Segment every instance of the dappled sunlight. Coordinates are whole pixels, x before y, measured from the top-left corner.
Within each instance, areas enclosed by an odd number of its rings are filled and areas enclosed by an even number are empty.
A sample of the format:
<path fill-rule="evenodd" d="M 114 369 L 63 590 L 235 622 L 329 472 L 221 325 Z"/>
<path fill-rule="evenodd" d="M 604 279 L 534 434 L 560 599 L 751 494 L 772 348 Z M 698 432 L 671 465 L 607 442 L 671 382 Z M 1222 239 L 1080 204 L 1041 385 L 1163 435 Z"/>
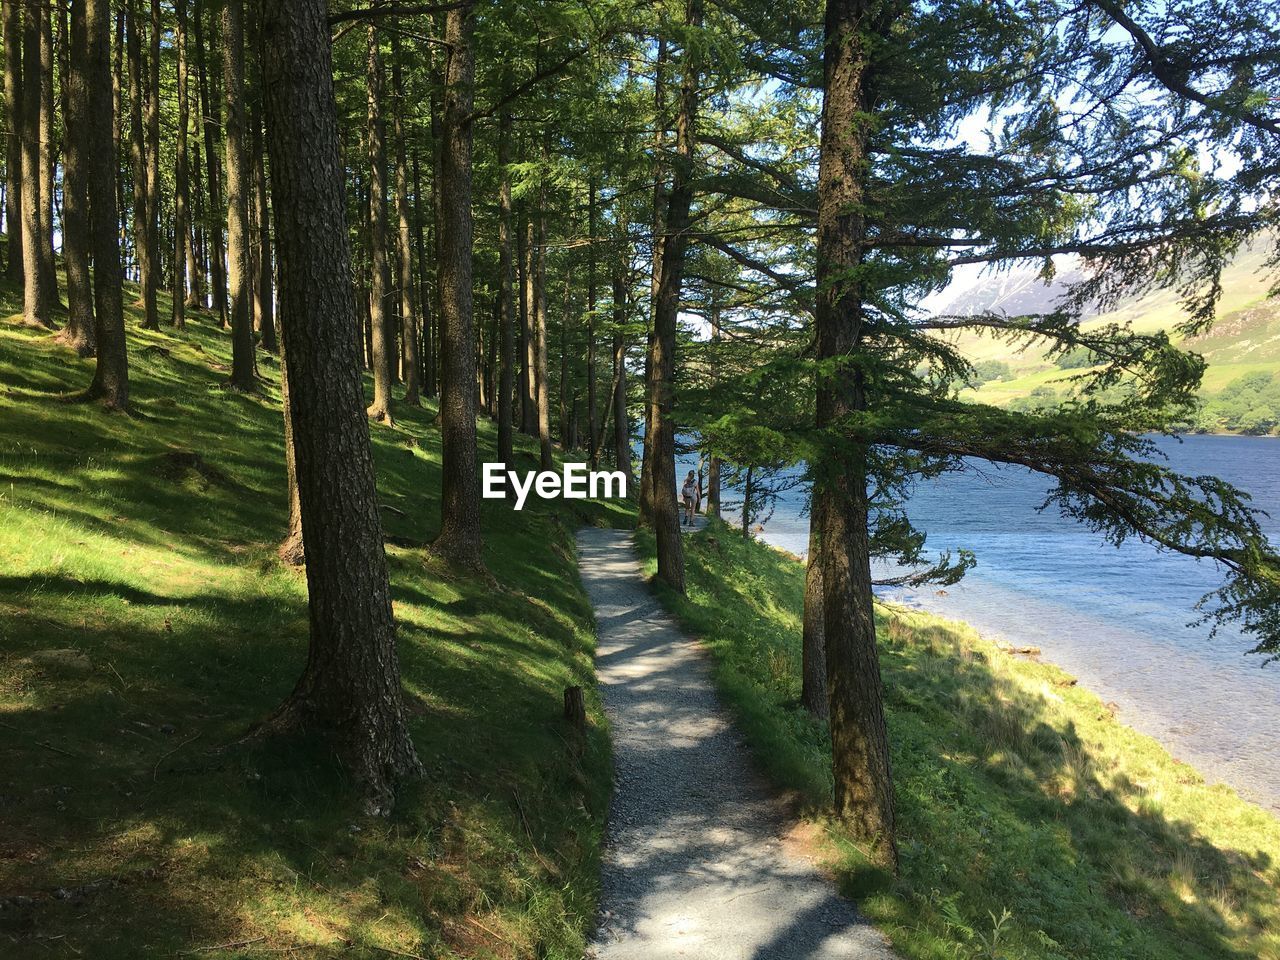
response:
<path fill-rule="evenodd" d="M 260 353 L 261 392 L 247 397 L 226 391 L 228 336 L 198 314 L 182 332 L 130 330 L 136 417 L 122 417 L 59 398 L 88 380 L 92 368 L 38 332 L 0 325 L 0 415 L 6 422 L 0 465 L 0 769 L 21 772 L 0 787 L 0 933 L 32 950 L 64 949 L 104 958 L 173 953 L 244 941 L 254 950 L 335 957 L 363 948 L 428 953 L 453 945 L 575 943 L 585 925 L 607 792 L 607 739 L 594 694 L 588 692 L 589 728 L 583 736 L 566 729 L 560 712 L 563 687 L 590 684 L 593 637 L 589 607 L 577 584 L 571 532 L 578 525 L 627 519 L 615 506 L 539 504 L 514 518 L 507 503 L 485 504 L 486 556 L 494 576 L 460 576 L 424 549 L 439 528 L 439 435 L 433 406 L 397 411 L 396 425 L 372 429 L 384 529 L 400 546 L 388 547 L 409 723 L 429 780 L 404 790 L 391 820 L 372 823 L 360 815 L 332 758 L 305 740 L 240 742 L 288 693 L 303 668 L 308 630 L 305 579 L 274 556 L 286 512 L 277 365 Z M 493 448 L 494 430 L 485 425 L 480 442 Z"/>

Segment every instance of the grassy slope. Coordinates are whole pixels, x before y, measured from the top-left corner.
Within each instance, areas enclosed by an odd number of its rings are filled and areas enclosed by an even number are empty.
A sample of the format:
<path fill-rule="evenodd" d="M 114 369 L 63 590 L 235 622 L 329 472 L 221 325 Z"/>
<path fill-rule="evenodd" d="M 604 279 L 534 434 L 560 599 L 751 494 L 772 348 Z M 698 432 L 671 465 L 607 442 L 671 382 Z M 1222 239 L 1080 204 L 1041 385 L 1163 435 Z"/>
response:
<path fill-rule="evenodd" d="M 40 334 L 0 321 L 0 956 L 137 958 L 232 943 L 217 956 L 535 956 L 578 957 L 595 898 L 599 838 L 608 795 L 608 735 L 594 693 L 588 693 L 592 728 L 582 741 L 560 719 L 562 687 L 579 682 L 592 691 L 592 613 L 577 579 L 571 531 L 577 524 L 622 521 L 625 515 L 600 505 L 532 502 L 523 514 L 486 502 L 486 558 L 493 580 L 458 578 L 419 547 L 438 527 L 439 438 L 431 409 L 403 411 L 396 427 L 372 429 L 389 545 L 388 552 L 414 736 L 431 779 L 406 791 L 389 821 L 357 816 L 329 759 L 306 743 L 226 748 L 288 693 L 304 662 L 307 628 L 304 579 L 274 559 L 284 513 L 281 425 L 274 365 L 263 356 L 264 395 L 243 397 L 224 391 L 229 340 L 203 317 L 181 334 L 140 332 L 133 317 L 130 328 L 135 418 L 106 415 L 96 406 L 62 402 L 57 395 L 88 383 L 91 368 Z M 8 291 L 0 316 L 18 308 Z M 482 454 L 495 440 L 482 426 Z"/>
<path fill-rule="evenodd" d="M 826 823 L 826 853 L 842 885 L 889 934 L 905 958 L 1083 958 L 1280 960 L 1280 822 L 1221 786 L 1211 786 L 1154 741 L 1117 722 L 1104 704 L 1054 666 L 1011 656 L 966 627 L 920 613 L 881 608 L 878 617 L 900 822 L 901 878 L 892 884 L 870 870 L 836 825 Z M 766 772 L 797 795 L 815 820 L 830 804 L 829 750 L 824 729 L 798 707 L 803 570 L 793 559 L 719 525 L 687 539 L 688 598 L 660 590 L 667 603 L 714 653 L 721 692 L 730 703 Z"/>
<path fill-rule="evenodd" d="M 1219 320 L 1209 334 L 1186 343 L 1186 347 L 1202 354 L 1209 365 L 1202 386 L 1202 395 L 1213 396 L 1233 380 L 1253 371 L 1280 372 L 1280 303 L 1267 299 L 1268 284 L 1263 244 L 1240 255 L 1223 273 L 1224 294 L 1218 306 Z M 964 335 L 958 341 L 965 355 L 976 361 L 993 360 L 1008 362 L 1013 375 L 1009 380 L 987 382 L 977 391 L 965 391 L 968 397 L 1001 406 L 1047 384 L 1064 391 L 1071 376 L 1080 371 L 1063 371 L 1046 361 L 1034 350 L 1025 350 L 985 335 Z M 1137 332 L 1151 332 L 1171 329 L 1184 318 L 1175 290 L 1156 290 L 1086 324 L 1130 323 Z"/>

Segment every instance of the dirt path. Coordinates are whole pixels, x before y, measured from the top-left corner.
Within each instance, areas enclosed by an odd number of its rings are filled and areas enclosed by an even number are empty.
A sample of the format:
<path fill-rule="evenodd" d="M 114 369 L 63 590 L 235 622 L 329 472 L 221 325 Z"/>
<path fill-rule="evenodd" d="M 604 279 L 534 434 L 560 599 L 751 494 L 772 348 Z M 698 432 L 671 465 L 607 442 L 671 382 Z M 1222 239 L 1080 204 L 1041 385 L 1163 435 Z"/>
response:
<path fill-rule="evenodd" d="M 628 532 L 585 528 L 578 537 L 580 571 L 596 612 L 599 634 L 597 669 L 615 744 L 616 783 L 604 860 L 600 927 L 588 955 L 599 960 L 661 960 L 680 957 L 711 960 L 892 959 L 886 943 L 808 862 L 781 839 L 788 825 L 778 805 L 752 769 L 745 746 L 716 699 L 706 657 L 660 608 L 644 582 Z"/>

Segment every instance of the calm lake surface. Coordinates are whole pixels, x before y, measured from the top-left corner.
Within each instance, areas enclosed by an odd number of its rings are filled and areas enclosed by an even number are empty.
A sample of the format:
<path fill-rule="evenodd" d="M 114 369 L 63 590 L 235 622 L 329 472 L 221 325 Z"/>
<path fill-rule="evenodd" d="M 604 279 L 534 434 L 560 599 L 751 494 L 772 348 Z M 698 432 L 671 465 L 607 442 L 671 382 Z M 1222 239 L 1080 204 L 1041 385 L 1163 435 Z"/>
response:
<path fill-rule="evenodd" d="M 935 587 L 883 590 L 885 599 L 968 622 L 985 635 L 1011 643 L 1041 647 L 1044 658 L 1058 664 L 1107 701 L 1117 703 L 1122 720 L 1163 742 L 1174 756 L 1196 766 L 1210 780 L 1221 780 L 1255 801 L 1280 813 L 1280 662 L 1261 669 L 1261 658 L 1244 654 L 1254 644 L 1232 626 L 1210 639 L 1208 626 L 1191 627 L 1196 600 L 1222 583 L 1216 564 L 1161 552 L 1132 540 L 1117 550 L 1052 508 L 1037 513 L 1050 484 L 1023 468 L 982 466 L 982 470 L 920 484 L 907 508 L 911 520 L 928 533 L 931 549 L 969 547 L 977 553 L 978 564 L 961 583 L 941 592 Z M 1280 542 L 1280 439 L 1195 436 L 1158 442 L 1171 467 L 1184 474 L 1217 474 L 1253 495 L 1254 505 L 1272 515 L 1260 519 L 1273 542 Z M 781 495 L 762 538 L 799 555 L 807 551 L 807 492 L 799 488 Z"/>

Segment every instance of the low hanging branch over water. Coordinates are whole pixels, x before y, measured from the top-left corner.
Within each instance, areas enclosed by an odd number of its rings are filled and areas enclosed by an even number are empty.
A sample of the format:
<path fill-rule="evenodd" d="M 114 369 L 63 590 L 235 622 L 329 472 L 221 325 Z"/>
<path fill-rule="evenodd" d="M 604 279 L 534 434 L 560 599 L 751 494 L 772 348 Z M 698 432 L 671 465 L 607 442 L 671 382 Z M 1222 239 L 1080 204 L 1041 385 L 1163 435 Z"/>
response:
<path fill-rule="evenodd" d="M 910 401 L 890 405 L 842 426 L 853 437 L 913 452 L 941 464 L 942 469 L 963 469 L 966 459 L 1021 466 L 1057 480 L 1041 508 L 1056 505 L 1064 517 L 1075 519 L 1117 546 L 1134 537 L 1186 556 L 1217 561 L 1229 572 L 1224 585 L 1201 600 L 1198 624 L 1213 623 L 1211 635 L 1224 623 L 1236 621 L 1259 641 L 1251 652 L 1265 655 L 1267 663 L 1280 658 L 1280 558 L 1258 525 L 1259 510 L 1251 506 L 1249 495 L 1216 476 L 1182 476 L 1159 462 L 1160 451 L 1150 438 L 1103 425 L 1095 414 L 1068 409 L 1042 414 L 1017 413 L 986 406 L 939 400 L 927 408 Z"/>

